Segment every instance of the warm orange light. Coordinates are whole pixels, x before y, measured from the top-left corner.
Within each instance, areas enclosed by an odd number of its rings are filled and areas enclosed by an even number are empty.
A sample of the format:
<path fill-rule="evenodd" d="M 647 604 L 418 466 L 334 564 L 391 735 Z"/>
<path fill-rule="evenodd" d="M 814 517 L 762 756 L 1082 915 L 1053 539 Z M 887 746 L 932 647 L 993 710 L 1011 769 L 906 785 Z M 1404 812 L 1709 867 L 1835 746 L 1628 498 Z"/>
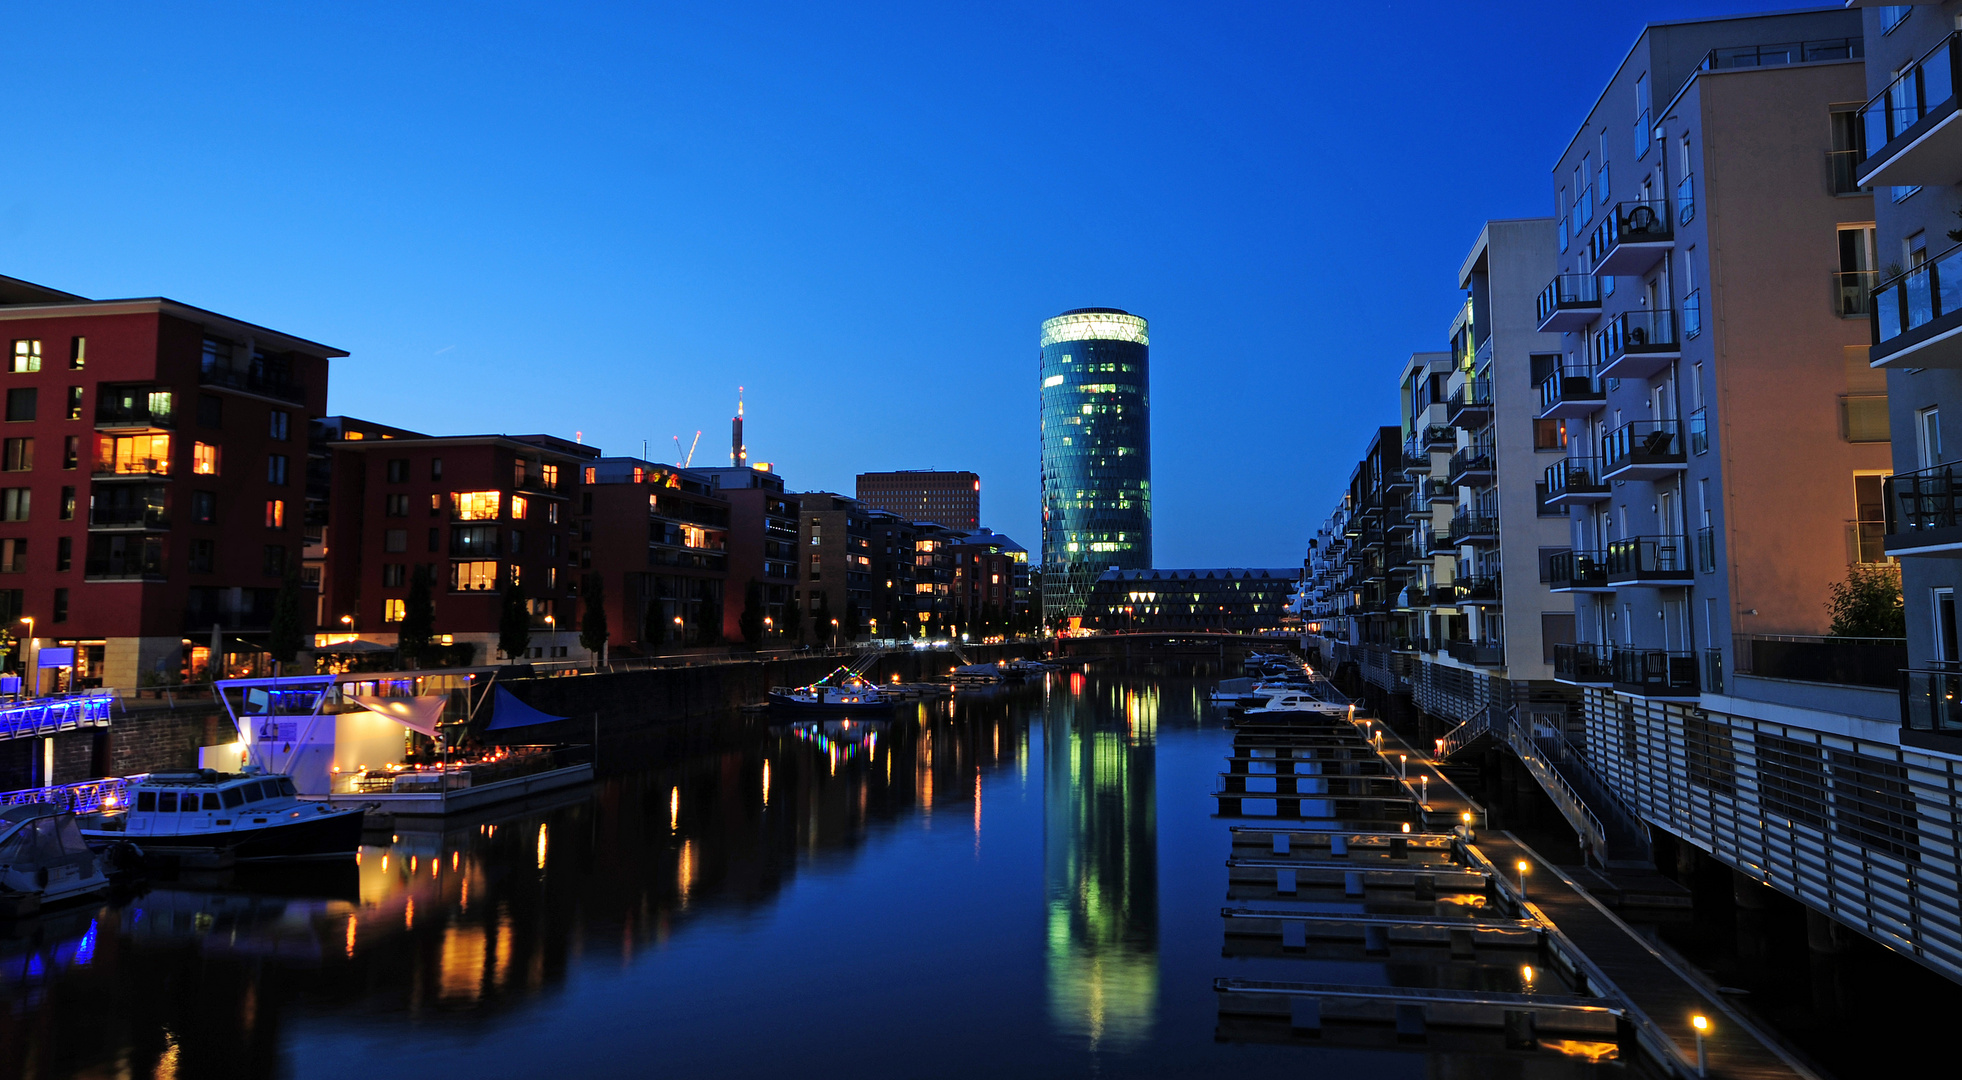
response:
<path fill-rule="evenodd" d="M 1709 1022 L 1707 1017 L 1699 1014 L 1691 1018 L 1692 1025 L 1699 1034 L 1707 1032 L 1709 1027 Z"/>

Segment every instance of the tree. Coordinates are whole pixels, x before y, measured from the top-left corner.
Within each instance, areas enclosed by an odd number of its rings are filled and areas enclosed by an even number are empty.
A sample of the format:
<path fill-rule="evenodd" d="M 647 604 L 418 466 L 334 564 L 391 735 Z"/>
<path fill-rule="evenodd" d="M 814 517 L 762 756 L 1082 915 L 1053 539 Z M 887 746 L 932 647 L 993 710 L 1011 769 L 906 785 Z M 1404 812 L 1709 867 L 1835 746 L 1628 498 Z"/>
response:
<path fill-rule="evenodd" d="M 846 605 L 842 628 L 845 639 L 854 642 L 860 637 L 863 631 L 861 624 L 863 617 L 862 610 L 856 601 L 848 598 Z"/>
<path fill-rule="evenodd" d="M 426 567 L 418 565 L 413 571 L 403 619 L 398 630 L 398 655 L 405 664 L 414 667 L 432 655 L 431 643 L 434 636 L 434 610 L 428 571 Z"/>
<path fill-rule="evenodd" d="M 584 586 L 584 609 L 581 620 L 580 643 L 590 653 L 597 657 L 603 652 L 609 637 L 609 632 L 604 603 L 604 587 L 602 574 L 593 573 L 586 575 Z"/>
<path fill-rule="evenodd" d="M 1831 619 L 1829 634 L 1835 637 L 1905 637 L 1906 626 L 1898 568 L 1876 565 L 1854 565 L 1849 568 L 1846 580 L 1830 584 L 1827 606 Z"/>
<path fill-rule="evenodd" d="M 269 636 L 269 650 L 275 660 L 283 664 L 291 663 L 304 643 L 304 629 L 301 612 L 300 583 L 297 567 L 289 567 L 274 601 Z"/>
<path fill-rule="evenodd" d="M 510 659 L 514 660 L 522 657 L 527 653 L 531 636 L 531 620 L 529 607 L 523 587 L 516 580 L 508 581 L 503 591 L 499 630 L 499 649 Z"/>
<path fill-rule="evenodd" d="M 744 606 L 739 619 L 739 628 L 745 642 L 752 648 L 759 647 L 764 638 L 766 617 L 764 595 L 761 583 L 751 580 L 746 587 Z"/>

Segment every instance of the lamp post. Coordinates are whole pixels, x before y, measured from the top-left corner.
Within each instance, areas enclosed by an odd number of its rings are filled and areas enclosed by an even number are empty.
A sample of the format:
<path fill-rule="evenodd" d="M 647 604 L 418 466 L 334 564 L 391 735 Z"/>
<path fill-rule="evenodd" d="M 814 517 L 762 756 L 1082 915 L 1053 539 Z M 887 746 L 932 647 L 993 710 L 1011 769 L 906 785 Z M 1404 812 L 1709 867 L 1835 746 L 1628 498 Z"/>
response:
<path fill-rule="evenodd" d="M 684 630 L 684 618 L 680 615 L 676 615 L 673 619 L 675 628 L 674 635 L 675 642 L 678 647 L 686 647 L 683 640 Z"/>
<path fill-rule="evenodd" d="M 551 649 L 554 654 L 556 651 L 556 626 L 555 615 L 547 614 L 546 620 L 551 637 Z"/>
<path fill-rule="evenodd" d="M 1529 867 L 1529 863 L 1525 860 L 1520 860 L 1515 864 L 1518 875 L 1519 890 L 1521 895 L 1522 901 L 1526 899 L 1527 894 L 1526 885 L 1526 879 Z"/>
<path fill-rule="evenodd" d="M 34 619 L 30 616 L 22 616 L 19 621 L 27 625 L 27 638 L 23 651 L 23 663 L 31 667 L 33 674 L 33 697 L 39 697 L 39 671 L 38 666 L 34 666 L 36 640 L 34 636 Z"/>
<path fill-rule="evenodd" d="M 1705 1036 L 1709 1026 L 1708 1018 L 1700 1013 L 1691 1017 L 1692 1026 L 1695 1032 L 1697 1060 L 1697 1076 L 1702 1077 L 1707 1077 L 1707 1057 L 1705 1045 Z"/>
<path fill-rule="evenodd" d="M 838 619 L 834 618 L 830 620 L 832 640 L 831 645 L 835 648 L 838 644 L 839 630 L 840 624 Z"/>

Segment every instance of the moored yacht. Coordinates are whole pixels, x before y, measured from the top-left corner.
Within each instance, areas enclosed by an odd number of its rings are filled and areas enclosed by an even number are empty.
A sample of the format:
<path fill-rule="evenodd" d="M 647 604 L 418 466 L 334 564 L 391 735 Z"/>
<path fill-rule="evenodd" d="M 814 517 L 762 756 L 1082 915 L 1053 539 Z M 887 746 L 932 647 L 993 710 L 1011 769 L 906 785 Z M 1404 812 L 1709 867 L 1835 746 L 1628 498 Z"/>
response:
<path fill-rule="evenodd" d="M 769 699 L 770 705 L 792 710 L 842 712 L 874 712 L 892 709 L 894 701 L 874 684 L 849 668 L 841 667 L 818 681 L 803 687 L 781 687 L 770 690 Z"/>
<path fill-rule="evenodd" d="M 74 815 L 53 804 L 42 802 L 0 807 L 0 916 L 15 917 L 33 914 L 43 906 L 98 893 L 110 885 L 100 858 L 88 847 Z"/>
<path fill-rule="evenodd" d="M 120 807 L 96 811 L 81 818 L 81 834 L 93 840 L 131 840 L 148 855 L 174 856 L 193 862 L 302 860 L 352 857 L 359 847 L 363 815 L 361 807 L 341 808 L 300 799 L 291 777 L 251 771 L 234 774 L 205 769 L 155 773 L 131 779 Z"/>

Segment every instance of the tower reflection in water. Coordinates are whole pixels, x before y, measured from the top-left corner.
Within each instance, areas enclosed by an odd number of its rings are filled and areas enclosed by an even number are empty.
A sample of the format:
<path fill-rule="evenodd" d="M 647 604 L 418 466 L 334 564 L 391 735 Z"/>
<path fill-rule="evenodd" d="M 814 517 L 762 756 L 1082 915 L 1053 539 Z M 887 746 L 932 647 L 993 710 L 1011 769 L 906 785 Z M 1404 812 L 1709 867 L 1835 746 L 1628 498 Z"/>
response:
<path fill-rule="evenodd" d="M 1157 690 L 1095 686 L 1079 674 L 1053 681 L 1044 715 L 1046 947 L 1048 996 L 1052 1021 L 1062 1033 L 1087 1039 L 1092 1048 L 1129 1049 L 1148 1039 L 1155 1019 L 1158 987 L 1157 843 L 1155 784 Z"/>

